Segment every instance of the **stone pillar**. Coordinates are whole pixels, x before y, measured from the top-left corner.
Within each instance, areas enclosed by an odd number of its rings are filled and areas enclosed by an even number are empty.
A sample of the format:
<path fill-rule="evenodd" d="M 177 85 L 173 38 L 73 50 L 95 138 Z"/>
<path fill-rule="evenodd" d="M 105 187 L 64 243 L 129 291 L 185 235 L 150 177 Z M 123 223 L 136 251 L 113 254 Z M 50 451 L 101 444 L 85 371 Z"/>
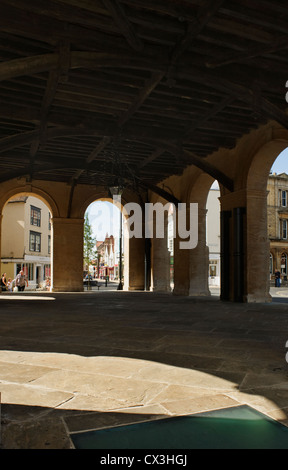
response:
<path fill-rule="evenodd" d="M 221 214 L 221 294 L 220 296 L 221 300 L 230 300 L 236 302 L 243 302 L 245 299 L 245 259 L 246 255 L 245 250 L 246 243 L 245 242 L 246 226 L 245 221 L 246 211 L 246 207 L 237 207 L 230 211 L 222 211 Z"/>
<path fill-rule="evenodd" d="M 209 262 L 209 249 L 206 242 L 206 222 L 207 210 L 198 208 L 198 243 L 196 248 L 192 249 L 190 253 L 190 277 L 189 296 L 207 296 L 211 295 L 209 288 L 208 280 Z"/>
<path fill-rule="evenodd" d="M 2 268 L 1 264 L 2 254 L 2 223 L 3 215 L 4 214 L 0 213 L 0 267 L 1 271 L 0 276 L 2 273 Z"/>
<path fill-rule="evenodd" d="M 230 288 L 231 268 L 230 264 L 231 260 L 230 245 L 231 247 L 230 237 L 231 231 L 231 227 L 232 211 L 221 211 L 221 218 L 220 222 L 221 226 L 221 274 L 221 292 L 220 296 L 221 300 L 226 301 L 230 300 Z"/>
<path fill-rule="evenodd" d="M 246 241 L 247 237 L 246 210 L 247 196 L 246 191 L 241 191 L 229 194 L 220 198 L 221 204 L 221 293 L 220 298 L 224 301 L 242 302 L 246 300 L 246 264 L 247 252 Z"/>
<path fill-rule="evenodd" d="M 268 236 L 267 219 L 267 191 L 249 190 L 247 193 L 247 243 L 246 270 L 247 275 L 246 286 L 246 302 L 266 302 L 271 301 L 270 291 L 269 274 L 270 244 Z"/>
<path fill-rule="evenodd" d="M 244 219 L 247 208 L 239 207 L 233 210 L 233 268 L 233 300 L 236 302 L 244 302 L 244 280 L 245 276 L 244 269 L 244 259 L 245 255 L 244 250 Z"/>
<path fill-rule="evenodd" d="M 165 214 L 164 223 L 164 238 L 157 238 L 155 235 L 152 242 L 152 290 L 156 292 L 171 292 L 170 283 L 170 254 L 168 248 L 168 216 L 169 215 Z"/>
<path fill-rule="evenodd" d="M 173 295 L 180 295 L 189 296 L 190 284 L 190 252 L 189 248 L 185 248 L 181 247 L 181 242 L 186 241 L 181 238 L 179 231 L 179 211 L 177 207 L 176 214 L 176 222 L 174 245 L 174 286 Z M 190 214 L 188 208 L 186 211 L 186 226 L 190 225 Z"/>
<path fill-rule="evenodd" d="M 270 245 L 268 236 L 267 219 L 267 190 L 262 191 L 260 190 L 244 190 L 226 195 L 221 198 L 221 299 L 237 302 L 266 302 L 271 301 L 269 275 Z"/>
<path fill-rule="evenodd" d="M 125 258 L 124 263 L 124 290 L 144 290 L 145 284 L 145 237 L 139 238 L 129 238 L 127 219 L 124 222 L 124 254 Z"/>
<path fill-rule="evenodd" d="M 84 219 L 52 218 L 53 230 L 52 270 L 52 292 L 79 292 L 83 291 L 83 247 L 84 225 Z"/>

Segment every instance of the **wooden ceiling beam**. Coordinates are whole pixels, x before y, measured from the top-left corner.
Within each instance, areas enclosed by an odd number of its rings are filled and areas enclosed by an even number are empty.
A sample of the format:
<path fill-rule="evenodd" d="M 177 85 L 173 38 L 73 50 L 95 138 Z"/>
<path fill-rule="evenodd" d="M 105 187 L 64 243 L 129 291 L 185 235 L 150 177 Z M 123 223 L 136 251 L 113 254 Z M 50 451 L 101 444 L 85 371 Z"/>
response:
<path fill-rule="evenodd" d="M 196 22 L 193 22 L 193 27 L 188 28 L 188 31 L 185 37 L 178 46 L 176 46 L 173 52 L 170 64 L 170 69 L 177 59 L 186 49 L 194 38 L 200 33 L 207 23 L 216 12 L 222 4 L 224 0 L 208 0 L 205 9 L 199 7 L 199 17 Z M 152 73 L 151 79 L 147 80 L 143 88 L 126 113 L 125 112 L 118 121 L 118 128 L 122 127 L 137 111 L 163 79 L 167 71 L 165 70 L 158 73 Z M 139 43 L 133 32 L 131 37 L 131 29 L 123 10 L 120 6 L 117 0 L 101 0 L 111 13 L 115 20 L 119 25 L 130 45 L 137 50 L 143 50 L 143 45 L 140 43 L 141 49 L 139 49 Z M 96 155 L 98 155 L 97 148 L 96 150 Z M 167 74 L 169 77 L 169 68 Z"/>
<path fill-rule="evenodd" d="M 59 44 L 59 60 L 57 69 L 50 71 L 48 80 L 42 103 L 40 114 L 39 136 L 32 144 L 30 149 L 31 163 L 31 167 L 33 164 L 33 159 L 39 148 L 39 146 L 44 137 L 45 131 L 47 124 L 47 119 L 49 111 L 55 97 L 58 85 L 60 80 L 66 81 L 69 70 L 69 64 L 70 44 L 66 41 Z"/>
<path fill-rule="evenodd" d="M 267 119 L 267 115 L 271 119 L 278 121 L 283 127 L 288 128 L 288 115 L 269 100 L 262 96 L 261 100 L 257 99 L 255 89 L 241 83 L 232 82 L 221 75 L 214 74 L 213 71 L 194 70 L 194 73 L 189 75 L 185 69 L 178 67 L 177 74 L 180 77 L 184 77 L 200 84 L 204 84 L 209 87 L 213 88 L 227 94 L 228 93 L 234 96 L 235 98 L 248 104 L 251 108 L 261 112 Z"/>
<path fill-rule="evenodd" d="M 236 53 L 232 53 L 234 54 L 229 53 L 221 59 L 218 59 L 206 62 L 206 66 L 209 68 L 216 68 L 220 67 L 234 63 L 240 63 L 244 61 L 250 60 L 256 57 L 261 56 L 275 52 L 281 50 L 286 50 L 288 47 L 288 39 L 287 34 L 276 39 L 272 42 L 266 46 L 262 45 L 254 48 L 251 48 L 242 52 Z"/>
<path fill-rule="evenodd" d="M 208 0 L 206 3 L 204 8 L 200 7 L 198 11 L 198 18 L 189 25 L 187 33 L 181 42 L 174 48 L 169 68 L 167 71 L 168 76 L 175 62 L 190 45 L 193 40 L 199 35 L 202 30 L 224 2 L 224 0 Z M 150 80 L 147 80 L 143 88 L 126 113 L 124 113 L 118 122 L 118 126 L 121 127 L 133 116 L 162 80 L 166 73 L 166 71 L 158 73 L 154 73 Z M 123 20 L 123 12 L 118 3 L 117 0 L 102 0 L 106 7 L 112 14 L 116 22 L 120 22 L 120 29 L 124 29 L 124 33 L 128 41 L 136 50 L 138 45 L 135 41 L 134 35 L 132 35 L 132 41 L 130 42 L 130 36 L 125 34 L 127 25 L 125 16 Z M 157 155 L 157 151 L 152 158 Z M 159 156 L 162 153 L 160 149 Z M 97 149 L 95 154 L 98 155 Z"/>
<path fill-rule="evenodd" d="M 95 69 L 103 67 L 122 68 L 127 68 L 159 72 L 166 72 L 169 60 L 162 57 L 157 58 L 143 57 L 133 54 L 126 54 L 122 55 L 96 52 L 75 51 L 71 51 L 70 56 L 70 62 L 69 69 L 86 68 Z M 0 63 L 0 81 L 7 80 L 16 77 L 27 75 L 31 75 L 43 72 L 57 69 L 59 62 L 59 54 L 55 53 L 41 55 L 17 59 Z"/>
<path fill-rule="evenodd" d="M 234 188 L 234 184 L 233 180 L 215 166 L 210 163 L 202 158 L 199 157 L 185 148 L 174 143 L 166 142 L 161 142 L 157 140 L 153 141 L 149 139 L 145 141 L 153 144 L 160 150 L 162 148 L 163 152 L 166 151 L 174 155 L 180 155 L 180 160 L 188 165 L 193 165 L 200 169 L 214 178 L 231 192 Z"/>
<path fill-rule="evenodd" d="M 102 16 L 101 11 L 97 10 L 91 11 L 87 16 L 87 13 L 83 11 L 82 1 L 77 4 L 72 5 L 71 3 L 67 5 L 63 2 L 53 2 L 52 6 L 45 0 L 29 0 L 29 2 L 24 2 L 21 0 L 1 0 L 1 4 L 7 4 L 7 7 L 13 7 L 23 12 L 22 14 L 28 13 L 29 14 L 37 15 L 48 22 L 52 20 L 57 22 L 65 20 L 67 23 L 76 24 L 86 27 L 91 27 L 95 26 L 95 22 L 99 17 L 98 21 L 105 20 L 106 18 Z"/>
<path fill-rule="evenodd" d="M 182 136 L 178 138 L 178 141 L 184 142 L 184 141 L 188 143 L 191 139 L 194 132 L 199 128 L 206 122 L 216 115 L 226 107 L 232 102 L 234 98 L 229 96 L 222 101 L 218 104 L 218 103 L 207 113 L 201 118 L 201 116 L 193 125 L 189 125 Z M 158 158 L 164 153 L 163 149 L 159 148 L 152 153 L 150 157 L 147 158 L 137 167 L 140 172 L 145 166 Z"/>
<path fill-rule="evenodd" d="M 129 21 L 125 13 L 124 9 L 117 0 L 102 0 L 102 2 L 110 13 L 123 35 L 126 39 L 128 43 L 135 51 L 140 52 L 144 50 L 144 45 L 142 41 L 138 38 L 135 32 L 133 27 Z"/>

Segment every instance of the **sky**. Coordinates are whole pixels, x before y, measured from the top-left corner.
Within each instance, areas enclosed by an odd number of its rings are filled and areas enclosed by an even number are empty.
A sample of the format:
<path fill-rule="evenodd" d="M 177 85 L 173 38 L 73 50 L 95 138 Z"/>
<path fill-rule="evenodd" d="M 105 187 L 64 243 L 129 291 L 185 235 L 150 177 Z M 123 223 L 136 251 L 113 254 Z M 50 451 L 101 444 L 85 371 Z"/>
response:
<path fill-rule="evenodd" d="M 111 235 L 115 235 L 113 236 L 119 238 L 120 216 L 119 210 L 111 203 L 102 201 L 98 201 L 91 204 L 88 209 L 88 214 L 90 223 L 92 227 L 93 232 L 93 236 L 99 241 L 104 241 L 106 234 Z M 284 172 L 288 174 L 288 148 L 282 152 L 275 161 L 271 171 L 280 174 Z M 216 181 L 213 187 L 218 188 L 218 184 Z"/>
<path fill-rule="evenodd" d="M 97 241 L 104 241 L 106 235 L 114 235 L 114 237 L 119 237 L 120 223 L 120 210 L 111 203 L 104 201 L 96 201 L 90 205 L 88 209 L 88 213 L 89 221 L 92 227 L 93 235 Z"/>
<path fill-rule="evenodd" d="M 275 161 L 273 166 L 271 170 L 273 172 L 280 174 L 284 172 L 288 174 L 288 148 L 281 153 Z"/>

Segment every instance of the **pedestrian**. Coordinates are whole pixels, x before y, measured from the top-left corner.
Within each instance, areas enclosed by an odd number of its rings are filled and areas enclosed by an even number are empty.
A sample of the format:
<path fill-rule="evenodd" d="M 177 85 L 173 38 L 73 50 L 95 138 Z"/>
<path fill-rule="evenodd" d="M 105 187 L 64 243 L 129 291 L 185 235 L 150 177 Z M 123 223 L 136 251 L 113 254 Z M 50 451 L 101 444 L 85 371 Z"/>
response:
<path fill-rule="evenodd" d="M 45 284 L 46 290 L 50 291 L 51 283 L 50 279 L 48 276 L 46 279 L 46 283 Z"/>
<path fill-rule="evenodd" d="M 18 289 L 18 291 L 24 291 L 25 289 L 25 284 L 26 282 L 28 288 L 28 282 L 24 274 L 23 270 L 22 270 L 17 274 L 16 279 L 16 285 Z"/>
<path fill-rule="evenodd" d="M 277 269 L 275 269 L 275 287 L 279 288 L 280 286 L 281 288 L 281 274 L 279 270 Z"/>
<path fill-rule="evenodd" d="M 3 273 L 1 279 L 1 285 L 2 291 L 6 291 L 7 289 L 7 284 L 6 273 Z"/>
<path fill-rule="evenodd" d="M 7 282 L 7 287 L 8 291 L 12 292 L 12 280 L 10 277 Z"/>

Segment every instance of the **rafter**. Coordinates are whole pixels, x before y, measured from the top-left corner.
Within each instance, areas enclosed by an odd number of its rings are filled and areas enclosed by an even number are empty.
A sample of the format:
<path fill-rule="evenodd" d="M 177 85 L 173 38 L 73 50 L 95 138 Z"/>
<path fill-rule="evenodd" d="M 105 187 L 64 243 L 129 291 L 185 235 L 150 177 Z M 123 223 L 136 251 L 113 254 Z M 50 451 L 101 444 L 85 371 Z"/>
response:
<path fill-rule="evenodd" d="M 168 78 L 177 60 L 190 45 L 193 40 L 198 36 L 211 18 L 218 11 L 224 0 L 208 0 L 204 6 L 199 7 L 197 19 L 189 24 L 187 33 L 180 43 L 174 48 L 168 69 L 162 72 L 152 74 L 151 79 L 146 81 L 145 85 L 127 111 L 118 121 L 118 127 L 121 127 L 133 116 L 162 80 L 166 74 Z M 102 0 L 106 6 L 113 15 L 116 22 L 120 22 L 121 30 L 124 26 L 124 35 L 126 32 L 127 20 L 122 9 L 117 0 Z M 139 42 L 135 41 L 135 37 L 132 32 L 132 38 L 131 40 L 129 33 L 127 39 L 134 49 L 138 50 Z M 96 156 L 99 154 L 96 148 Z M 129 23 L 128 25 L 128 33 L 129 31 Z M 80 175 L 76 175 L 77 179 Z"/>
<path fill-rule="evenodd" d="M 280 123 L 283 127 L 288 128 L 288 115 L 276 105 L 271 102 L 268 98 L 262 97 L 260 102 L 258 98 L 256 100 L 255 90 L 253 90 L 253 85 L 247 86 L 240 83 L 233 82 L 216 74 L 211 71 L 207 72 L 198 70 L 199 71 L 194 71 L 192 80 L 200 84 L 204 84 L 216 90 L 219 90 L 223 93 L 228 93 L 232 95 L 237 99 L 246 103 L 253 108 L 255 108 L 255 103 L 261 103 L 259 108 L 257 104 L 257 111 L 260 111 L 264 115 Z M 180 76 L 189 78 L 190 77 L 185 70 L 179 68 L 177 74 Z"/>
<path fill-rule="evenodd" d="M 120 30 L 127 40 L 128 44 L 135 50 L 140 53 L 144 48 L 143 42 L 139 39 L 135 33 L 134 29 L 128 19 L 123 8 L 117 0 L 101 0 L 107 9 L 111 14 L 115 22 L 119 26 Z"/>
<path fill-rule="evenodd" d="M 155 59 L 147 56 L 146 58 L 131 54 L 119 55 L 111 53 L 106 53 L 79 51 L 71 51 L 70 56 L 70 69 L 84 68 L 95 69 L 103 67 L 110 67 L 125 68 L 129 67 L 141 70 L 152 70 L 165 72 L 168 65 L 168 59 L 161 57 Z M 0 81 L 7 80 L 16 77 L 27 75 L 31 75 L 43 72 L 57 69 L 59 62 L 59 53 L 52 53 L 38 56 L 34 56 L 12 60 L 0 63 Z"/>
<path fill-rule="evenodd" d="M 50 71 L 45 93 L 43 98 L 42 105 L 40 112 L 39 136 L 33 142 L 30 148 L 31 166 L 33 166 L 33 159 L 38 150 L 40 144 L 44 137 L 45 132 L 47 124 L 47 118 L 52 104 L 56 94 L 59 81 L 67 80 L 67 76 L 69 71 L 69 60 L 70 46 L 68 42 L 64 40 L 59 46 L 59 60 L 57 69 Z"/>
<path fill-rule="evenodd" d="M 189 151 L 184 148 L 179 148 L 179 145 L 174 143 L 162 142 L 158 141 L 156 140 L 148 140 L 149 143 L 156 145 L 158 149 L 162 148 L 163 151 L 166 151 L 174 155 L 178 155 L 181 154 L 181 160 L 185 162 L 187 165 L 193 165 L 202 170 L 211 176 L 230 191 L 233 191 L 234 187 L 233 179 L 229 177 L 215 166 L 206 160 L 202 159 L 193 153 Z"/>
<path fill-rule="evenodd" d="M 209 68 L 216 68 L 235 63 L 239 63 L 245 61 L 250 60 L 256 57 L 282 50 L 286 50 L 288 47 L 288 39 L 287 34 L 276 39 L 272 42 L 266 46 L 262 45 L 254 48 L 251 48 L 242 52 L 238 52 L 237 54 L 233 53 L 233 54 L 229 53 L 221 59 L 217 59 L 212 61 L 206 62 L 206 66 Z"/>
<path fill-rule="evenodd" d="M 220 0 L 185 0 L 177 1 L 151 0 L 34 0 L 25 3 L 21 0 L 3 0 L 0 4 L 0 171 L 3 178 L 15 175 L 39 178 L 43 180 L 71 182 L 71 203 L 76 184 L 107 184 L 111 175 L 106 174 L 116 146 L 126 164 L 124 172 L 139 179 L 138 184 L 160 185 L 168 176 L 181 174 L 187 166 L 192 165 L 212 175 L 228 188 L 233 188 L 232 174 L 217 162 L 219 148 L 233 149 L 238 139 L 272 120 L 288 129 L 287 104 L 285 100 L 287 31 L 285 21 L 288 11 L 282 0 L 271 3 L 258 0 L 231 2 Z"/>
<path fill-rule="evenodd" d="M 228 96 L 222 101 L 214 106 L 212 110 L 207 113 L 201 118 L 201 117 L 193 124 L 186 128 L 185 132 L 183 133 L 181 137 L 179 136 L 177 140 L 179 141 L 188 143 L 196 129 L 201 127 L 205 122 L 209 121 L 212 117 L 216 115 L 221 111 L 228 105 L 233 101 L 234 97 Z M 141 171 L 144 167 L 158 158 L 166 151 L 161 148 L 157 148 L 151 155 L 138 165 L 138 171 L 142 172 Z"/>

